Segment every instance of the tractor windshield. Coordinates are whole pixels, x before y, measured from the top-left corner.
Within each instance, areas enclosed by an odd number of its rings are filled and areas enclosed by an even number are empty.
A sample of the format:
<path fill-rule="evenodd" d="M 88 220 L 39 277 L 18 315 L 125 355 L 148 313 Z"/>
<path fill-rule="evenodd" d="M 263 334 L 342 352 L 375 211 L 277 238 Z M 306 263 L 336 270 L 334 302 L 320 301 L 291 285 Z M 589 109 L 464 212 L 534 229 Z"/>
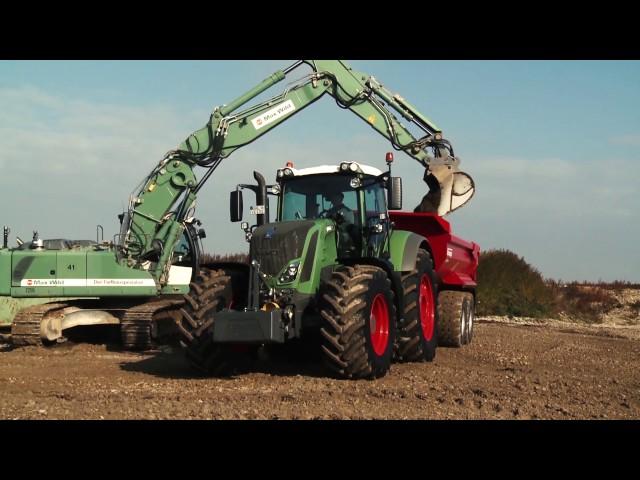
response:
<path fill-rule="evenodd" d="M 346 223 L 359 224 L 359 216 L 358 191 L 350 185 L 351 176 L 329 174 L 325 175 L 314 175 L 290 179 L 283 183 L 283 187 L 280 221 L 323 218 L 335 218 L 341 216 Z"/>

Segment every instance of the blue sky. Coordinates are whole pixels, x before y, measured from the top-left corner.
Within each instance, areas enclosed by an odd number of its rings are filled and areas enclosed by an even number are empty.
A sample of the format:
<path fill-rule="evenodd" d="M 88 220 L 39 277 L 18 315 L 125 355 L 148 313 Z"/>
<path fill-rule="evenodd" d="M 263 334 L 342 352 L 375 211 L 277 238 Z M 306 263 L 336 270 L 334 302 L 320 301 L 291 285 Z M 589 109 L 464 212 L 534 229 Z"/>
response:
<path fill-rule="evenodd" d="M 476 179 L 477 194 L 466 207 L 448 216 L 457 235 L 478 242 L 482 248 L 507 248 L 523 256 L 546 276 L 568 280 L 640 280 L 640 257 L 636 247 L 640 233 L 639 183 L 640 177 L 640 61 L 365 61 L 351 60 L 353 68 L 373 75 L 389 89 L 402 95 L 441 127 L 462 160 L 461 168 Z M 117 233 L 117 218 L 132 190 L 164 155 L 205 123 L 212 109 L 239 96 L 276 70 L 292 61 L 1 61 L 0 70 L 0 223 L 11 226 L 13 235 L 28 239 L 35 228 L 45 237 L 94 238 L 96 224 L 103 224 L 107 237 Z M 237 183 L 251 182 L 254 168 L 273 181 L 276 168 L 291 160 L 301 167 L 350 159 L 382 167 L 389 144 L 354 115 L 337 108 L 328 96 L 293 119 L 227 159 L 201 193 L 197 213 L 208 228 L 207 251 L 223 253 L 247 249 L 238 226 L 228 222 L 228 193 Z M 421 167 L 407 156 L 396 155 L 395 173 L 404 177 L 406 207 L 413 208 L 424 192 Z M 268 92 L 278 94 L 285 85 L 280 84 Z"/>

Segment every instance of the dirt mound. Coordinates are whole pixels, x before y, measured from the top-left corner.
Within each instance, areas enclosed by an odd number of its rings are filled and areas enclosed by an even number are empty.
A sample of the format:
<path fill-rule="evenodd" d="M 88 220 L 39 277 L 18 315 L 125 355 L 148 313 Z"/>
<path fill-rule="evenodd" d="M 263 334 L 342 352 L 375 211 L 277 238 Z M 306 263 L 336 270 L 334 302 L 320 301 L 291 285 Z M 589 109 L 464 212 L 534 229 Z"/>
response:
<path fill-rule="evenodd" d="M 640 289 L 619 289 L 611 292 L 618 302 L 620 306 L 615 308 L 603 315 L 602 319 L 602 323 L 606 325 L 630 325 L 635 326 L 640 325 Z"/>

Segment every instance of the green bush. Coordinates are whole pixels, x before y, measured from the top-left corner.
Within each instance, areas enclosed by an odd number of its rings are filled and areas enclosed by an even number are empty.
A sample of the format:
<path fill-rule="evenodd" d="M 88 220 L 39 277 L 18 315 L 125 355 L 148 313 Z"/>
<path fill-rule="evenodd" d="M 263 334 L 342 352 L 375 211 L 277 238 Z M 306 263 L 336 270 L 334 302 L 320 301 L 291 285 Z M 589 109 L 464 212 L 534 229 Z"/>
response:
<path fill-rule="evenodd" d="M 545 282 L 539 271 L 527 263 L 523 258 L 508 250 L 490 250 L 481 253 L 478 270 L 478 315 L 500 315 L 534 317 L 541 317 L 550 315 L 555 309 L 554 293 Z"/>

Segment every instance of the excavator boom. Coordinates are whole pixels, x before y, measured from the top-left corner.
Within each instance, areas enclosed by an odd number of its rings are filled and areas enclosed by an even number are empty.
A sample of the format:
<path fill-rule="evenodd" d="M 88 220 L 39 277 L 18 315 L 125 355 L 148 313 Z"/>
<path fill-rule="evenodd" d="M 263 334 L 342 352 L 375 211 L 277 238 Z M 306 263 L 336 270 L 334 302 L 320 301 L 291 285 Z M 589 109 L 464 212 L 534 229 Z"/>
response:
<path fill-rule="evenodd" d="M 425 181 L 437 190 L 435 209 L 438 214 L 444 215 L 466 203 L 473 196 L 474 186 L 470 177 L 458 171 L 459 160 L 455 155 L 452 145 L 443 137 L 442 132 L 435 124 L 399 95 L 390 92 L 372 76 L 353 70 L 346 62 L 338 60 L 300 60 L 286 69 L 275 72 L 258 85 L 228 104 L 215 108 L 206 125 L 192 134 L 175 150 L 170 152 L 142 183 L 140 188 L 130 201 L 129 208 L 123 219 L 121 234 L 121 253 L 132 267 L 150 259 L 154 264 L 154 276 L 162 284 L 166 281 L 173 248 L 181 235 L 198 193 L 220 163 L 238 149 L 251 143 L 315 102 L 327 93 L 332 97 L 340 108 L 350 110 L 383 136 L 389 140 L 394 149 L 404 152 L 425 167 Z M 311 72 L 288 85 L 282 93 L 262 102 L 246 107 L 249 102 L 284 79 L 302 65 L 310 66 Z M 396 117 L 392 111 L 422 131 L 423 135 L 416 138 Z M 207 169 L 198 181 L 193 170 L 194 166 Z"/>

